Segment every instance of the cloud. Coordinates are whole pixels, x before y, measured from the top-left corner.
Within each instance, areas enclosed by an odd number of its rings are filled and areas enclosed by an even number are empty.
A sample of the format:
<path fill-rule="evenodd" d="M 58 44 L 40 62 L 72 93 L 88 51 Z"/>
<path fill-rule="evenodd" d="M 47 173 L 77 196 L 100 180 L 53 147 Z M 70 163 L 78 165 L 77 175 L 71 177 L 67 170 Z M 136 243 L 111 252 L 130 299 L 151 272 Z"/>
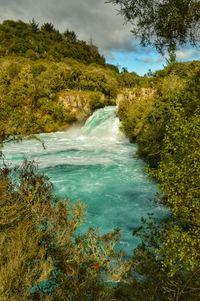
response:
<path fill-rule="evenodd" d="M 117 14 L 116 7 L 110 4 L 105 4 L 103 0 L 26 0 L 0 0 L 1 12 L 0 21 L 7 19 L 30 21 L 33 18 L 41 24 L 45 22 L 52 22 L 56 28 L 63 31 L 67 28 L 75 31 L 79 38 L 87 41 L 92 38 L 95 44 L 106 53 L 115 50 L 126 51 L 130 52 L 136 49 L 130 30 L 130 26 L 124 24 L 123 18 Z"/>
<path fill-rule="evenodd" d="M 176 53 L 177 59 L 180 60 L 187 60 L 192 59 L 196 57 L 200 57 L 200 50 L 198 49 L 186 49 L 184 50 L 178 50 Z"/>
<path fill-rule="evenodd" d="M 162 61 L 164 60 L 162 56 L 160 56 L 156 57 L 155 55 L 153 56 L 150 55 L 148 56 L 138 58 L 137 56 L 136 61 L 147 64 L 151 64 L 164 62 Z"/>
<path fill-rule="evenodd" d="M 169 59 L 169 55 L 166 52 L 166 55 L 164 57 L 158 54 L 155 50 L 153 51 L 149 48 L 145 48 L 140 55 L 136 54 L 136 61 L 146 64 L 150 64 L 161 63 L 168 59 Z M 178 61 L 185 61 L 189 60 L 196 59 L 200 56 L 200 51 L 199 49 L 185 48 L 186 49 L 176 51 L 176 57 Z"/>

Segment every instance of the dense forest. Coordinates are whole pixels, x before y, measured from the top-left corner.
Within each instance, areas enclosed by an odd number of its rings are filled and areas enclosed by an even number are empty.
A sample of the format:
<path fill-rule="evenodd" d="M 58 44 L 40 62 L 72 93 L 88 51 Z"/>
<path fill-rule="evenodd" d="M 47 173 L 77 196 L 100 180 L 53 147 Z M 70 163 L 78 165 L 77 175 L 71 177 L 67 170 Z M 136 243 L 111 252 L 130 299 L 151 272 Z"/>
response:
<path fill-rule="evenodd" d="M 5 301 L 49 300 L 96 301 L 142 301 L 155 300 L 198 301 L 200 293 L 200 260 L 199 256 L 200 244 L 199 188 L 200 178 L 199 166 L 200 158 L 200 61 L 184 63 L 170 63 L 163 69 L 145 77 L 125 71 L 119 72 L 116 67 L 107 65 L 95 46 L 78 40 L 74 32 L 67 30 L 62 34 L 57 31 L 52 24 L 46 23 L 40 27 L 34 20 L 28 24 L 21 21 L 4 21 L 0 26 L 0 142 L 2 146 L 5 141 L 22 139 L 41 132 L 48 132 L 65 129 L 77 120 L 77 116 L 64 106 L 59 99 L 60 93 L 87 93 L 90 112 L 105 105 L 115 104 L 119 94 L 121 98 L 118 104 L 118 115 L 121 121 L 121 129 L 131 141 L 138 143 L 138 155 L 147 162 L 147 172 L 158 182 L 161 192 L 157 201 L 165 205 L 170 213 L 167 219 L 159 222 L 152 217 L 148 220 L 144 220 L 141 228 L 135 229 L 133 235 L 139 236 L 142 242 L 134 251 L 132 259 L 125 260 L 124 255 L 115 248 L 120 236 L 119 229 L 105 235 L 101 235 L 94 229 L 90 229 L 84 234 L 78 235 L 76 231 L 84 221 L 85 209 L 82 203 L 73 204 L 68 200 L 59 200 L 54 196 L 52 184 L 47 177 L 39 172 L 34 162 L 24 162 L 22 166 L 12 169 L 3 164 L 0 173 L 0 300 Z"/>
<path fill-rule="evenodd" d="M 130 138 L 138 143 L 138 155 L 143 157 L 148 165 L 149 174 L 157 180 L 163 194 L 158 200 L 170 209 L 170 218 L 164 222 L 162 228 L 150 219 L 146 224 L 146 230 L 142 229 L 140 235 L 144 236 L 143 244 L 136 252 L 134 259 L 136 264 L 139 260 L 136 270 L 146 278 L 142 283 L 132 280 L 132 289 L 139 284 L 142 290 L 136 299 L 130 295 L 129 299 L 125 298 L 121 300 L 143 300 L 142 295 L 146 290 L 147 294 L 144 300 L 199 300 L 199 250 L 200 246 L 199 203 L 200 198 L 199 189 L 200 174 L 199 170 L 200 156 L 200 119 L 199 115 L 200 103 L 200 63 L 197 61 L 189 63 L 176 63 L 168 65 L 164 70 L 156 72 L 149 82 L 153 90 L 152 94 L 141 97 L 137 87 L 135 87 L 135 96 L 133 100 L 121 102 L 119 106 L 119 115 L 122 121 L 122 128 Z M 129 285 L 125 285 L 127 295 L 130 290 Z M 124 288 L 122 284 L 122 292 Z"/>
<path fill-rule="evenodd" d="M 62 34 L 55 30 L 52 24 L 43 24 L 40 29 L 34 21 L 28 24 L 21 21 L 4 21 L 0 26 L 1 51 L 0 52 L 0 90 L 1 100 L 0 105 L 2 114 L 0 132 L 1 137 L 5 140 L 5 135 L 9 136 L 14 135 L 33 134 L 41 132 L 47 132 L 64 129 L 78 118 L 70 111 L 64 109 L 63 103 L 59 101 L 60 92 L 70 90 L 72 95 L 76 90 L 78 95 L 80 91 L 93 92 L 87 94 L 89 105 L 91 111 L 107 104 L 112 104 L 117 94 L 119 87 L 130 87 L 140 78 L 134 73 L 129 74 L 128 72 L 119 74 L 117 67 L 105 63 L 103 58 L 94 45 L 89 45 L 82 41 L 77 40 L 76 34 L 68 31 Z M 35 55 L 29 55 L 31 53 Z"/>
<path fill-rule="evenodd" d="M 40 58 L 46 58 L 60 61 L 62 59 L 68 57 L 87 63 L 97 63 L 105 66 L 105 58 L 99 54 L 97 47 L 93 44 L 89 45 L 84 41 L 79 40 L 74 32 L 67 29 L 63 34 L 54 28 L 53 24 L 49 23 L 44 23 L 41 27 L 33 20 L 29 24 L 19 21 L 5 20 L 0 26 L 0 38 L 1 42 L 0 51 L 0 56 L 10 55 L 14 54 L 36 60 Z"/>

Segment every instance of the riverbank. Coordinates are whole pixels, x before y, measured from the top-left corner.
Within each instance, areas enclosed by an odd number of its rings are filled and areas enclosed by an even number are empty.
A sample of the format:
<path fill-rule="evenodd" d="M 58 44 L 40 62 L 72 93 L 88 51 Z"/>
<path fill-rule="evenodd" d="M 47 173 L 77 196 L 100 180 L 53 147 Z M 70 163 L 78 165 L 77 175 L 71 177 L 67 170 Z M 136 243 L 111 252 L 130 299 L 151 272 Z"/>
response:
<path fill-rule="evenodd" d="M 140 226 L 142 217 L 144 218 L 153 213 L 158 219 L 165 215 L 165 210 L 161 206 L 157 206 L 154 199 L 158 190 L 156 184 L 147 177 L 144 173 L 144 163 L 136 157 L 136 146 L 129 143 L 123 134 L 119 130 L 120 123 L 116 115 L 116 107 L 108 107 L 98 110 L 89 118 L 83 127 L 75 127 L 63 132 L 39 135 L 39 139 L 41 139 L 45 145 L 45 150 L 39 141 L 29 140 L 15 145 L 11 144 L 6 144 L 3 150 L 4 160 L 9 166 L 22 163 L 23 159 L 32 160 L 36 161 L 41 172 L 48 176 L 54 187 L 55 194 L 59 199 L 68 198 L 74 202 L 79 199 L 87 206 L 87 220 L 83 228 L 86 230 L 91 227 L 98 229 L 100 233 L 104 234 L 116 228 L 120 228 L 121 236 L 118 248 L 125 252 L 126 256 L 131 257 L 132 252 L 138 243 L 138 238 L 132 236 L 132 229 Z"/>

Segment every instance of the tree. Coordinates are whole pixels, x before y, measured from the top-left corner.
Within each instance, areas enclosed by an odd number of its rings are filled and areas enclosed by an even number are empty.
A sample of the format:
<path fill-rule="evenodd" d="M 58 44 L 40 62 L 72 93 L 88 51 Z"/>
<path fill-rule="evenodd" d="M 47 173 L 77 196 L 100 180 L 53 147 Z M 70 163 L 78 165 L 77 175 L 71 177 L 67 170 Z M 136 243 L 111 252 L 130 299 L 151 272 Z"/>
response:
<path fill-rule="evenodd" d="M 200 0 L 134 0 L 136 1 L 128 0 L 109 0 L 108 2 L 120 7 L 119 11 L 122 16 L 124 16 L 125 20 L 132 25 L 132 33 L 138 37 L 142 46 L 151 45 L 163 55 L 166 50 L 168 51 L 171 61 L 175 60 L 175 52 L 178 46 L 182 46 L 188 44 L 195 46 L 199 43 L 200 3 Z"/>
<path fill-rule="evenodd" d="M 51 23 L 45 23 L 41 26 L 41 30 L 44 31 L 51 33 L 56 31 L 53 24 Z"/>
<path fill-rule="evenodd" d="M 77 41 L 77 36 L 75 32 L 67 29 L 64 33 L 65 38 L 66 38 L 72 41 Z"/>
<path fill-rule="evenodd" d="M 31 29 L 33 33 L 35 33 L 39 32 L 39 23 L 36 23 L 35 19 L 33 18 L 31 22 L 30 23 Z"/>
<path fill-rule="evenodd" d="M 143 243 L 134 250 L 132 262 L 132 267 L 129 271 L 126 278 L 119 283 L 115 291 L 115 295 L 119 301 L 137 301 L 135 300 L 156 301 L 199 301 L 200 274 L 200 270 L 198 267 L 191 271 L 181 269 L 170 275 L 168 269 L 163 268 L 162 257 L 157 253 L 163 240 L 166 236 L 174 227 L 166 220 L 163 224 L 154 219 L 150 218 L 147 220 L 143 220 L 142 226 L 137 229 L 134 229 L 134 235 L 138 236 L 142 241 Z M 177 254 L 173 251 L 174 255 Z"/>

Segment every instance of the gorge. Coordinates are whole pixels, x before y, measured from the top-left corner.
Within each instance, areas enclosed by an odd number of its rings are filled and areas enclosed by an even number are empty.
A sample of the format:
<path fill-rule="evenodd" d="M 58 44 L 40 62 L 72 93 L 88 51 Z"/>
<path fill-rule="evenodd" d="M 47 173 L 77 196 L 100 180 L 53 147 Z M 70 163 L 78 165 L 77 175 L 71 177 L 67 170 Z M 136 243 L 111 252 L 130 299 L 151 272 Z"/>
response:
<path fill-rule="evenodd" d="M 42 134 L 38 135 L 40 142 L 34 139 L 15 144 L 11 143 L 6 143 L 3 150 L 4 159 L 7 164 L 20 164 L 24 159 L 35 160 L 39 165 L 41 172 L 48 176 L 54 185 L 55 189 L 55 194 L 60 198 L 68 198 L 73 201 L 79 200 L 87 205 L 87 213 L 86 224 L 82 227 L 82 231 L 89 227 L 97 228 L 101 233 L 105 233 L 115 228 L 120 228 L 121 232 L 120 247 L 127 255 L 131 255 L 133 250 L 138 245 L 138 239 L 132 236 L 132 232 L 134 228 L 140 226 L 141 218 L 153 214 L 159 218 L 163 217 L 165 213 L 165 209 L 159 205 L 156 205 L 155 198 L 158 191 L 157 185 L 145 174 L 143 161 L 136 156 L 137 144 L 131 144 L 120 130 L 120 123 L 116 113 L 116 107 L 112 106 L 108 106 L 94 112 L 92 116 L 88 119 L 83 127 L 72 127 L 66 131 L 46 134 Z M 41 141 L 43 141 L 45 148 L 42 145 Z"/>

